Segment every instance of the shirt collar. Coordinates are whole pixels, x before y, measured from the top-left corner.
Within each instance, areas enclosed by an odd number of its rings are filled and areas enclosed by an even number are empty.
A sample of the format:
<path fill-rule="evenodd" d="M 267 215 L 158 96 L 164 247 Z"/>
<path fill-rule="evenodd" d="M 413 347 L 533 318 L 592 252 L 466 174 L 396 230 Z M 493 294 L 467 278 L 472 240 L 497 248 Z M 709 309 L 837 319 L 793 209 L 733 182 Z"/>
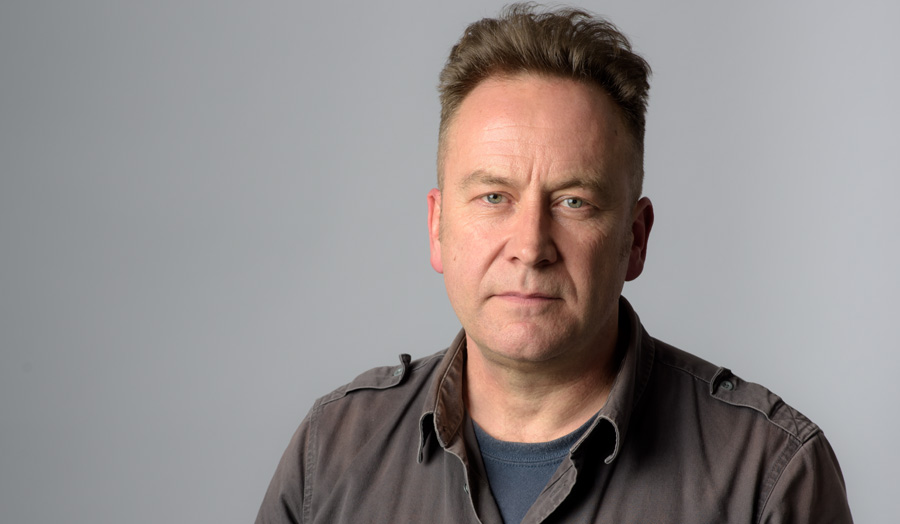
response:
<path fill-rule="evenodd" d="M 460 446 L 462 427 L 465 420 L 465 409 L 463 397 L 463 381 L 465 358 L 466 337 L 464 329 L 460 331 L 448 348 L 437 368 L 426 397 L 419 425 L 420 435 L 418 455 L 418 462 L 423 462 L 426 442 L 430 435 L 435 435 L 441 447 L 446 448 L 452 445 Z"/>
<path fill-rule="evenodd" d="M 644 391 L 653 365 L 654 355 L 653 341 L 643 328 L 637 315 L 625 297 L 619 297 L 620 337 L 627 337 L 625 353 L 607 400 L 590 427 L 571 449 L 575 455 L 579 448 L 594 433 L 610 434 L 609 454 L 604 460 L 609 464 L 616 458 L 626 435 L 633 408 Z M 466 415 L 463 397 L 463 381 L 466 345 L 465 331 L 461 330 L 446 351 L 428 391 L 419 424 L 420 436 L 418 455 L 419 462 L 423 462 L 426 440 L 433 435 L 442 447 L 459 455 L 463 453 L 462 430 Z"/>

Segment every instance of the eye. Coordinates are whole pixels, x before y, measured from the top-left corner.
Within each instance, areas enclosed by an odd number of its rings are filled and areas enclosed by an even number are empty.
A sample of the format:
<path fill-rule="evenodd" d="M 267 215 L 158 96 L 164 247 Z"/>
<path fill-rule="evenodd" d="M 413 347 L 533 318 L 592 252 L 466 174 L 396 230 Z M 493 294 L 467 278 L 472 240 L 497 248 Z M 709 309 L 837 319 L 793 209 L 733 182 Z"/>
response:
<path fill-rule="evenodd" d="M 570 197 L 563 200 L 564 206 L 575 209 L 580 208 L 584 205 L 584 201 L 582 199 L 575 197 Z"/>
<path fill-rule="evenodd" d="M 503 198 L 502 194 L 495 193 L 491 193 L 482 197 L 484 201 L 493 204 L 498 204 L 502 202 Z"/>

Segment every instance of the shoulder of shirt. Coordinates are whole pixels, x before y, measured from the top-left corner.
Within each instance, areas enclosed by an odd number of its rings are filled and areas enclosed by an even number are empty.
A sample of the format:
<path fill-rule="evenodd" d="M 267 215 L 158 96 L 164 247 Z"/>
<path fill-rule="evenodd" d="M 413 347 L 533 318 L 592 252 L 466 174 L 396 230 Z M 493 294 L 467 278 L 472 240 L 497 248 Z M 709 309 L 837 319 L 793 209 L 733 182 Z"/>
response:
<path fill-rule="evenodd" d="M 717 366 L 701 358 L 654 338 L 655 350 L 657 363 L 670 369 L 687 374 L 703 385 L 711 398 L 717 401 L 733 406 L 737 409 L 753 409 L 768 423 L 776 426 L 800 442 L 805 442 L 820 432 L 819 427 L 801 413 L 783 401 L 780 397 L 761 385 L 744 380 L 732 373 L 729 369 Z"/>
<path fill-rule="evenodd" d="M 400 364 L 391 366 L 384 366 L 376 367 L 364 372 L 348 383 L 336 389 L 318 400 L 317 404 L 324 405 L 342 399 L 355 392 L 362 391 L 380 391 L 389 390 L 405 384 L 421 382 L 429 378 L 433 370 L 441 361 L 447 350 L 445 349 L 429 356 L 414 360 L 407 354 L 400 354 Z"/>

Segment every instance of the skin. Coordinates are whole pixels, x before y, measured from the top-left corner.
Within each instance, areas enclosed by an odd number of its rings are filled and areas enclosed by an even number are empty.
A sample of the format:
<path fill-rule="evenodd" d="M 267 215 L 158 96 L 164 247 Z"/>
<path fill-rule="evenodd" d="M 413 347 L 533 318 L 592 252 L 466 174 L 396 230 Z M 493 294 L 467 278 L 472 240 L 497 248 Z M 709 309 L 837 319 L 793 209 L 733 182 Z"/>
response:
<path fill-rule="evenodd" d="M 642 271 L 653 214 L 651 201 L 631 194 L 633 146 L 616 104 L 600 88 L 566 79 L 525 74 L 485 79 L 464 99 L 448 131 L 443 158 L 443 187 L 428 194 L 431 264 L 444 277 L 448 296 L 467 334 L 466 403 L 471 417 L 492 436 L 508 441 L 537 442 L 552 440 L 573 431 L 603 406 L 616 371 L 615 349 L 618 331 L 618 299 L 625 281 L 636 278 Z"/>

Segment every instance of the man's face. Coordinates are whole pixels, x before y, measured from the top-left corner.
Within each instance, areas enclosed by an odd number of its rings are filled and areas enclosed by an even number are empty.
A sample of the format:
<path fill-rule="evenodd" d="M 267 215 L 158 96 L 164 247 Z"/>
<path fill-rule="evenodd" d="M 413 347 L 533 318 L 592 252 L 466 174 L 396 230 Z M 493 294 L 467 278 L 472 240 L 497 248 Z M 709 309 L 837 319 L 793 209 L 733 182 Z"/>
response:
<path fill-rule="evenodd" d="M 443 274 L 449 298 L 468 336 L 468 343 L 480 349 L 486 358 L 508 362 L 544 362 L 593 349 L 615 337 L 619 296 L 625 280 L 635 278 L 641 273 L 653 211 L 647 198 L 635 204 L 629 188 L 632 172 L 630 137 L 612 100 L 601 89 L 565 79 L 523 75 L 506 78 L 489 78 L 477 86 L 463 101 L 446 137 L 443 164 L 443 188 L 428 194 L 432 266 Z"/>

